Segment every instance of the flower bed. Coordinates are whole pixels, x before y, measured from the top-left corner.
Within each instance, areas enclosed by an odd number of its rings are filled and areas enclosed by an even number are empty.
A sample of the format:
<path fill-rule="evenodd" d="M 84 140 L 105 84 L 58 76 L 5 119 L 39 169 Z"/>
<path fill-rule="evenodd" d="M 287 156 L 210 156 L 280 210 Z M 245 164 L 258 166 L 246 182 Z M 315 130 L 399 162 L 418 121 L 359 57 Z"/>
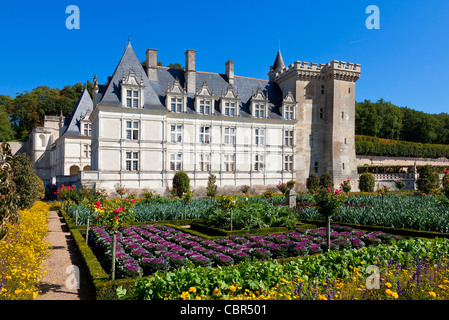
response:
<path fill-rule="evenodd" d="M 292 232 L 280 234 L 260 235 L 247 234 L 243 236 L 233 236 L 211 240 L 190 234 L 165 225 L 142 225 L 126 227 L 118 233 L 116 251 L 117 278 L 135 277 L 149 275 L 159 271 L 175 270 L 183 266 L 197 266 L 202 267 L 213 266 L 227 266 L 237 264 L 247 259 L 264 260 L 291 257 L 321 253 L 326 250 L 325 228 L 313 229 L 307 229 L 299 228 Z M 349 248 L 360 248 L 369 244 L 390 243 L 392 239 L 397 239 L 401 237 L 379 232 L 367 232 L 359 231 L 337 225 L 333 225 L 331 246 L 333 250 Z M 100 227 L 95 226 L 91 229 L 89 241 L 94 252 L 106 270 L 110 271 L 111 259 L 111 247 L 112 239 L 106 230 Z"/>

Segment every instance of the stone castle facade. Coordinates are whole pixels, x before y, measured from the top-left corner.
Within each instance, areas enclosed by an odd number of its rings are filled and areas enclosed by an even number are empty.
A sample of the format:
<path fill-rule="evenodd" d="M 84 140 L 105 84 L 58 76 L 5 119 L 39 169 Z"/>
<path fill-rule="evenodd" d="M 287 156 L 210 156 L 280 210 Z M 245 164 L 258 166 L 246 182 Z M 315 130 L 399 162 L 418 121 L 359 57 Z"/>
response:
<path fill-rule="evenodd" d="M 179 170 L 184 170 L 190 178 L 193 189 L 200 190 L 206 186 L 209 175 L 215 174 L 219 188 L 234 190 L 243 185 L 250 185 L 256 188 L 275 187 L 279 182 L 296 181 L 298 189 L 305 189 L 306 180 L 311 173 L 332 173 L 336 187 L 345 179 L 358 180 L 354 138 L 355 130 L 355 82 L 360 78 L 360 65 L 338 61 L 321 64 L 297 61 L 286 66 L 279 50 L 272 66 L 268 70 L 268 80 L 256 79 L 235 75 L 234 60 L 226 61 L 223 74 L 196 70 L 196 50 L 187 50 L 185 54 L 185 70 L 178 70 L 157 66 L 157 49 L 146 50 L 146 65 L 141 64 L 129 42 L 118 65 L 106 85 L 99 84 L 95 74 L 92 100 L 86 90 L 81 96 L 70 118 L 47 117 L 43 128 L 35 128 L 30 139 L 31 153 L 35 168 L 45 183 L 70 183 L 110 190 L 118 183 L 135 190 L 149 189 L 162 193 L 171 187 L 173 175 Z"/>

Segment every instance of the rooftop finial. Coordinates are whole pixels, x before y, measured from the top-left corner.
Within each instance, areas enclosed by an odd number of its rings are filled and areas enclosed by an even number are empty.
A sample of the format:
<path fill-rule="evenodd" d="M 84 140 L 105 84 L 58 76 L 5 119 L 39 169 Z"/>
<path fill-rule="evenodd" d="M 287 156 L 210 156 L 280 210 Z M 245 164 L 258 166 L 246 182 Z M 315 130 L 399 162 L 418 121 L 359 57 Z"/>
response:
<path fill-rule="evenodd" d="M 131 42 L 131 36 L 129 32 L 128 43 L 129 45 Z"/>

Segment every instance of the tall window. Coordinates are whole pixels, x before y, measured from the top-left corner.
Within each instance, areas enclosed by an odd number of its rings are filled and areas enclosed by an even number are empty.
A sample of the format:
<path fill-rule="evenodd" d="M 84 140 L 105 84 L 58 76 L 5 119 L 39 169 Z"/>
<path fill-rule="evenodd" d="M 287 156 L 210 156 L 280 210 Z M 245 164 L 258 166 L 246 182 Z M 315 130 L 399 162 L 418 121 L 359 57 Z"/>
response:
<path fill-rule="evenodd" d="M 224 170 L 227 171 L 234 171 L 235 169 L 235 154 L 225 154 L 224 157 Z"/>
<path fill-rule="evenodd" d="M 235 143 L 235 128 L 233 127 L 228 127 L 224 128 L 224 143 L 227 144 L 234 145 Z"/>
<path fill-rule="evenodd" d="M 265 130 L 263 129 L 255 129 L 255 144 L 258 145 L 264 145 Z"/>
<path fill-rule="evenodd" d="M 287 171 L 293 171 L 293 155 L 285 155 L 284 158 L 284 170 Z"/>
<path fill-rule="evenodd" d="M 199 170 L 202 171 L 210 171 L 210 154 L 199 154 Z"/>
<path fill-rule="evenodd" d="M 84 145 L 83 146 L 84 157 L 89 158 L 91 157 L 91 146 L 86 144 Z"/>
<path fill-rule="evenodd" d="M 204 143 L 209 144 L 210 142 L 210 126 L 200 126 L 199 129 L 199 141 L 200 143 Z"/>
<path fill-rule="evenodd" d="M 287 120 L 293 120 L 294 118 L 294 106 L 290 105 L 286 105 L 285 107 L 284 105 L 284 118 Z"/>
<path fill-rule="evenodd" d="M 131 90 L 129 89 L 127 90 L 126 91 L 126 103 L 127 107 L 138 108 L 139 104 L 139 91 L 135 90 Z"/>
<path fill-rule="evenodd" d="M 262 104 L 256 104 L 254 105 L 255 111 L 254 109 L 254 114 L 256 118 L 264 118 L 265 114 L 264 116 L 265 106 Z"/>
<path fill-rule="evenodd" d="M 170 125 L 170 141 L 174 143 L 178 143 L 182 142 L 182 125 Z"/>
<path fill-rule="evenodd" d="M 199 103 L 199 113 L 201 114 L 210 115 L 211 113 L 211 101 L 209 100 L 200 100 Z"/>
<path fill-rule="evenodd" d="M 91 124 L 89 123 L 84 123 L 83 125 L 84 135 L 87 136 L 91 136 L 92 128 Z"/>
<path fill-rule="evenodd" d="M 139 138 L 139 122 L 137 121 L 126 121 L 126 139 L 129 140 L 138 140 Z"/>
<path fill-rule="evenodd" d="M 264 168 L 264 155 L 256 154 L 254 160 L 254 170 L 257 171 L 262 171 Z"/>
<path fill-rule="evenodd" d="M 173 171 L 178 171 L 182 169 L 182 153 L 171 153 L 170 156 L 170 170 Z"/>
<path fill-rule="evenodd" d="M 127 151 L 126 154 L 126 170 L 129 171 L 138 171 L 139 169 L 139 152 L 135 152 Z"/>
<path fill-rule="evenodd" d="M 312 147 L 313 147 L 313 135 L 309 135 L 309 146 Z"/>
<path fill-rule="evenodd" d="M 284 142 L 285 146 L 293 146 L 293 130 L 285 130 L 284 135 Z"/>
<path fill-rule="evenodd" d="M 233 102 L 225 102 L 224 115 L 227 116 L 235 116 L 236 114 L 236 104 Z"/>
<path fill-rule="evenodd" d="M 182 111 L 182 98 L 178 98 L 175 97 L 171 98 L 171 112 L 176 112 L 181 113 Z"/>
<path fill-rule="evenodd" d="M 324 119 L 324 108 L 320 108 L 320 119 Z"/>
<path fill-rule="evenodd" d="M 319 172 L 319 164 L 320 163 L 316 162 L 314 164 L 314 172 L 317 173 Z"/>

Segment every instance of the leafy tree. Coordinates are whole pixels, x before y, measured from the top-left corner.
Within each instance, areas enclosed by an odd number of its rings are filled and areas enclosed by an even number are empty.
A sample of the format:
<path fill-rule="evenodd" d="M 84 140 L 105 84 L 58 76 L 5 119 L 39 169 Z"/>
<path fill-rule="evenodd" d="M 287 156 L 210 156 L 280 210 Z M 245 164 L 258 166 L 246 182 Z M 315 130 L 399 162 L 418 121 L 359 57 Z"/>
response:
<path fill-rule="evenodd" d="M 190 180 L 186 173 L 183 171 L 180 171 L 176 172 L 173 178 L 173 189 L 176 190 L 176 195 L 180 198 L 182 198 L 183 194 L 189 192 L 190 190 Z"/>
<path fill-rule="evenodd" d="M 329 187 L 333 188 L 333 181 L 332 176 L 331 174 L 326 172 L 327 173 L 323 173 L 320 178 L 320 186 L 324 187 L 325 188 L 329 188 Z"/>
<path fill-rule="evenodd" d="M 26 154 L 18 154 L 13 157 L 12 163 L 13 173 L 13 179 L 15 183 L 18 196 L 18 205 L 20 209 L 29 208 L 33 205 L 35 201 L 43 199 L 45 192 L 44 186 L 42 181 L 35 173 L 33 169 L 33 165 L 28 155 Z"/>
<path fill-rule="evenodd" d="M 216 176 L 212 174 L 211 173 L 208 179 L 208 183 L 206 188 L 207 190 L 207 196 L 211 198 L 211 200 L 215 198 L 217 194 Z"/>
<path fill-rule="evenodd" d="M 14 132 L 11 127 L 10 117 L 9 116 L 7 112 L 5 107 L 1 106 L 0 107 L 0 142 L 5 142 L 9 141 L 14 140 Z"/>
<path fill-rule="evenodd" d="M 307 180 L 306 184 L 307 188 L 310 193 L 314 193 L 318 190 L 320 182 L 318 174 L 312 173 Z"/>
<path fill-rule="evenodd" d="M 375 179 L 373 174 L 368 172 L 366 172 L 362 174 L 359 179 L 359 190 L 362 192 L 372 192 L 374 191 L 375 183 Z"/>
<path fill-rule="evenodd" d="M 170 63 L 167 67 L 171 69 L 182 70 L 184 70 L 184 67 L 180 66 L 182 65 L 178 63 Z"/>
<path fill-rule="evenodd" d="M 424 166 L 418 169 L 419 176 L 416 182 L 418 190 L 426 194 L 431 194 L 432 190 L 438 187 L 440 181 L 438 173 L 434 172 L 431 166 Z"/>

